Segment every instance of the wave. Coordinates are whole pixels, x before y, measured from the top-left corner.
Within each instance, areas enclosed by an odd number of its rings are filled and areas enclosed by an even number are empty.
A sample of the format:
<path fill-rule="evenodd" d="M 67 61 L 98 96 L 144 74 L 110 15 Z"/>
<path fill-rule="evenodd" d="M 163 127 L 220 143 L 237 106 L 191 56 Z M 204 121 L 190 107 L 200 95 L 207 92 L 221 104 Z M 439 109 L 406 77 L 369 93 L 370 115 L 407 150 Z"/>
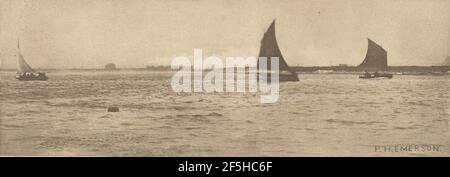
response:
<path fill-rule="evenodd" d="M 369 125 L 381 123 L 382 122 L 374 121 L 352 121 L 346 120 L 332 119 L 328 119 L 324 121 L 332 123 L 338 123 L 348 125 L 358 124 L 363 125 Z"/>
<path fill-rule="evenodd" d="M 6 124 L 2 124 L 1 126 L 5 128 L 24 128 L 25 126 L 20 125 Z"/>

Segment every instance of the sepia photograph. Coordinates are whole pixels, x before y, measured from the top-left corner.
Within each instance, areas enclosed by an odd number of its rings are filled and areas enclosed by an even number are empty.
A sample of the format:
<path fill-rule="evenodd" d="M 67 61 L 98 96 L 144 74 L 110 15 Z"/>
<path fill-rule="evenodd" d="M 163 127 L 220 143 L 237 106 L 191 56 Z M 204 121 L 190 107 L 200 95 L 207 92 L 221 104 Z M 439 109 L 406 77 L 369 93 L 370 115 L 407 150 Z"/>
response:
<path fill-rule="evenodd" d="M 450 0 L 0 0 L 0 156 L 27 157 L 214 157 L 450 157 Z M 173 169 L 180 171 L 212 171 L 214 166 L 199 166 L 183 161 Z M 269 171 L 278 164 L 258 162 L 259 171 Z"/>

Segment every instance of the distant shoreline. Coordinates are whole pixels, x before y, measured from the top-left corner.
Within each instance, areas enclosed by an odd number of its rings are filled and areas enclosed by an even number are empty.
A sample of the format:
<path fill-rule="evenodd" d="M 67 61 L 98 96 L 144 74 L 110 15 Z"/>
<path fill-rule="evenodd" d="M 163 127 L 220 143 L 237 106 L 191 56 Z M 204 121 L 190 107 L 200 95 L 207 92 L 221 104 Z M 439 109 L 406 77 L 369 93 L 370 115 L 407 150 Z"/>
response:
<path fill-rule="evenodd" d="M 292 69 L 298 72 L 305 73 L 329 72 L 342 73 L 357 73 L 364 72 L 364 69 L 354 66 L 293 66 Z M 388 69 L 389 72 L 398 72 L 419 73 L 445 72 L 450 72 L 450 66 L 389 66 Z M 82 68 L 60 69 L 35 69 L 41 71 L 173 71 L 169 66 L 159 66 L 161 67 L 141 68 L 120 68 L 114 69 L 92 68 Z M 0 69 L 0 71 L 16 71 L 16 69 Z"/>
<path fill-rule="evenodd" d="M 392 72 L 410 72 L 417 73 L 436 72 L 446 72 L 450 71 L 450 66 L 388 66 L 388 67 L 387 71 Z M 363 72 L 366 70 L 365 69 L 355 66 L 317 66 L 309 67 L 298 66 L 294 67 L 290 67 L 299 72 L 312 72 L 323 71 L 344 72 Z"/>

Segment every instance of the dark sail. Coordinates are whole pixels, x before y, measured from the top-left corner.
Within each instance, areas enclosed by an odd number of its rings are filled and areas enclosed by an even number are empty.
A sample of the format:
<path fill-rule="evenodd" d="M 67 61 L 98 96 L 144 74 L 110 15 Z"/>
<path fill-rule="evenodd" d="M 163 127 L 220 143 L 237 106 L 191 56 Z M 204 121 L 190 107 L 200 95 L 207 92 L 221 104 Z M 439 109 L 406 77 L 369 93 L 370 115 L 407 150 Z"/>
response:
<path fill-rule="evenodd" d="M 376 71 L 386 71 L 387 69 L 387 53 L 385 49 L 384 49 L 379 45 L 370 39 L 368 39 L 368 48 L 366 56 L 364 60 L 359 66 L 361 68 L 365 70 Z"/>
<path fill-rule="evenodd" d="M 266 57 L 267 59 L 267 70 L 270 70 L 271 57 L 278 57 L 279 59 L 279 70 L 281 71 L 285 70 L 289 70 L 289 67 L 283 57 L 277 43 L 275 35 L 275 19 L 265 33 L 261 41 L 261 45 L 259 53 L 259 57 Z M 259 61 L 260 63 L 259 59 L 257 65 L 259 70 Z"/>

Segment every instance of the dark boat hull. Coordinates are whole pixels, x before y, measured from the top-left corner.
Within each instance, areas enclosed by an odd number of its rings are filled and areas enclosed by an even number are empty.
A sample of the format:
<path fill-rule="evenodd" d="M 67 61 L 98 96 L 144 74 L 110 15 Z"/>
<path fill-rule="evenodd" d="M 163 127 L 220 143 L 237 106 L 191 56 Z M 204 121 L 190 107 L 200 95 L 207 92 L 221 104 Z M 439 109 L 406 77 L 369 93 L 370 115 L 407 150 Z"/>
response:
<path fill-rule="evenodd" d="M 20 81 L 44 81 L 48 80 L 48 77 L 46 76 L 19 76 L 15 78 L 18 79 Z"/>
<path fill-rule="evenodd" d="M 297 81 L 299 81 L 298 75 L 295 73 L 291 74 L 280 74 L 279 77 L 279 81 L 282 82 Z"/>
<path fill-rule="evenodd" d="M 368 76 L 370 75 L 362 75 L 358 77 L 361 79 L 367 79 L 382 78 L 386 78 L 391 79 L 393 78 L 393 74 L 376 74 L 372 75 Z"/>
<path fill-rule="evenodd" d="M 279 77 L 278 81 L 281 82 L 294 82 L 299 81 L 299 77 L 298 77 L 297 73 L 279 73 Z M 266 78 L 269 82 L 271 81 L 271 77 L 270 73 L 268 73 Z M 257 77 L 258 79 L 259 81 L 259 73 Z"/>

